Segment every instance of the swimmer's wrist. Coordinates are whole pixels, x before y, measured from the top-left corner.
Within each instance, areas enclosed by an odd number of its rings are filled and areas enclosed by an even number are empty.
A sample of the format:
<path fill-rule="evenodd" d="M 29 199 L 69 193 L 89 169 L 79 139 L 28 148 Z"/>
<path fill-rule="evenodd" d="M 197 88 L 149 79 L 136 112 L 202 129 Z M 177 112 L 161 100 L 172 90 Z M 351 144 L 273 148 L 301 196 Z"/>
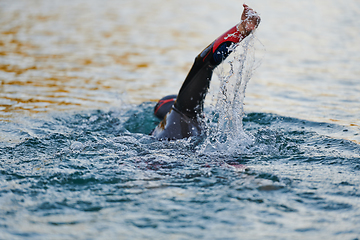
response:
<path fill-rule="evenodd" d="M 238 24 L 237 27 L 238 32 L 244 37 L 248 36 L 251 32 L 252 31 L 247 31 L 244 25 L 243 26 L 243 22 L 242 22 Z"/>

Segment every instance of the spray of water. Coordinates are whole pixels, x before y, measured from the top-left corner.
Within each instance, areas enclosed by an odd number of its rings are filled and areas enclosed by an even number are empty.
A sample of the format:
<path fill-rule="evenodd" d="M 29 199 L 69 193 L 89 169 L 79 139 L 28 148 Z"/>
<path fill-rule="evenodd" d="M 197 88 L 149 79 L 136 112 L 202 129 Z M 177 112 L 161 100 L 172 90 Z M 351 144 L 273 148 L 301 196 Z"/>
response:
<path fill-rule="evenodd" d="M 210 107 L 212 109 L 206 118 L 206 138 L 199 148 L 199 153 L 219 153 L 224 154 L 243 153 L 247 151 L 247 147 L 254 143 L 254 137 L 246 133 L 243 128 L 244 106 L 243 108 L 246 87 L 257 65 L 255 59 L 255 36 L 252 34 L 236 45 L 231 46 L 233 52 L 226 61 L 217 68 L 216 73 L 220 82 L 219 87 L 210 94 L 213 102 Z"/>

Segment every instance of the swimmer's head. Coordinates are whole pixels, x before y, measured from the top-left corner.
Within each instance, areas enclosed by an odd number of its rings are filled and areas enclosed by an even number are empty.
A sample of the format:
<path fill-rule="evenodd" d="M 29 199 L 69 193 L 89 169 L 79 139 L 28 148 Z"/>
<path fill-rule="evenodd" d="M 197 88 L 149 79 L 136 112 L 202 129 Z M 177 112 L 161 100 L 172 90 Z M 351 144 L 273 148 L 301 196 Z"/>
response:
<path fill-rule="evenodd" d="M 169 95 L 159 100 L 154 109 L 154 115 L 161 120 L 164 119 L 165 115 L 170 111 L 173 105 L 176 100 L 177 95 Z"/>

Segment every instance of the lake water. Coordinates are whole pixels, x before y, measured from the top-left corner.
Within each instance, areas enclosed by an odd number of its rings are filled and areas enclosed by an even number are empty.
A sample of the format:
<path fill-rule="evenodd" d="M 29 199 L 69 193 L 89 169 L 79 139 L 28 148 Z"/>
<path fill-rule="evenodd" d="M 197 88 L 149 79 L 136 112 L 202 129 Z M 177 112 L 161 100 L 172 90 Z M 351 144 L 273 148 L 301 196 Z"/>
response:
<path fill-rule="evenodd" d="M 177 93 L 196 55 L 213 40 L 239 21 L 243 2 L 206 0 L 191 1 L 187 0 L 52 1 L 30 0 L 1 1 L 0 5 L 0 239 L 360 239 L 360 44 L 360 3 L 354 0 L 334 1 L 301 1 L 255 0 L 246 3 L 260 13 L 262 21 L 251 41 L 247 62 L 254 70 L 246 88 L 244 123 L 232 129 L 216 128 L 217 121 L 208 124 L 211 137 L 223 135 L 233 140 L 215 143 L 206 137 L 166 142 L 158 141 L 147 135 L 159 122 L 151 113 L 159 97 Z M 211 96 L 216 96 L 218 85 L 228 68 L 226 63 L 216 71 L 206 105 L 206 113 L 209 119 L 218 111 Z M 244 56 L 239 51 L 234 57 Z"/>

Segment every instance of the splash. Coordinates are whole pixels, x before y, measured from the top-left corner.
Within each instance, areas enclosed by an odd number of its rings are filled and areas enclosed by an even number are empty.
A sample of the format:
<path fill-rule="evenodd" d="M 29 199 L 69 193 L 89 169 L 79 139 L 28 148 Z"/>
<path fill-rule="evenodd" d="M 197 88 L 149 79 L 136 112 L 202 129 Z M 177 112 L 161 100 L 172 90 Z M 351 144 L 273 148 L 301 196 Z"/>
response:
<path fill-rule="evenodd" d="M 206 138 L 199 148 L 199 153 L 220 153 L 225 154 L 242 153 L 246 152 L 249 145 L 253 144 L 254 140 L 253 136 L 245 132 L 243 128 L 244 106 L 245 91 L 248 83 L 252 76 L 254 71 L 258 65 L 255 59 L 255 37 L 253 33 L 240 43 L 235 44 L 230 47 L 233 52 L 227 61 L 220 65 L 215 72 L 219 80 L 219 86 L 212 94 L 208 94 L 212 97 L 212 103 L 210 107 L 212 110 L 206 117 Z"/>

